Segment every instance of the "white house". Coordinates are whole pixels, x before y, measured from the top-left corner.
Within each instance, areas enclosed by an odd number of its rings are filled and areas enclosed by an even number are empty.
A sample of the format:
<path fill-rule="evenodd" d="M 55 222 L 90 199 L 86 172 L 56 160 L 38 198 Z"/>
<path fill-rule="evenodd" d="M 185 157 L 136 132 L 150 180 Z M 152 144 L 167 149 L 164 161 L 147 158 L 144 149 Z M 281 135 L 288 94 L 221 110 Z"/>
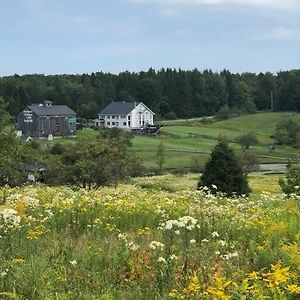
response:
<path fill-rule="evenodd" d="M 102 127 L 111 128 L 115 127 L 129 131 L 139 129 L 145 128 L 149 126 L 154 125 L 153 120 L 155 113 L 150 110 L 146 105 L 141 102 L 121 102 L 112 102 L 103 109 L 98 115 L 98 117 L 95 121 L 95 127 Z"/>

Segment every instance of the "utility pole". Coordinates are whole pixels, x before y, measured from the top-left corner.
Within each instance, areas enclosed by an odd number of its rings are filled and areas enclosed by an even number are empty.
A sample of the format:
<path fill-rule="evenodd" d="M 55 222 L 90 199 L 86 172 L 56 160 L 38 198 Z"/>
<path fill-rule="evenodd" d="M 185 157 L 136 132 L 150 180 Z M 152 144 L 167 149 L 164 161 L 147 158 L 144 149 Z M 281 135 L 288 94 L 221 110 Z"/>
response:
<path fill-rule="evenodd" d="M 271 92 L 271 96 L 270 94 L 271 98 L 270 96 L 271 104 L 271 112 L 275 111 L 274 110 L 274 94 L 272 89 Z"/>

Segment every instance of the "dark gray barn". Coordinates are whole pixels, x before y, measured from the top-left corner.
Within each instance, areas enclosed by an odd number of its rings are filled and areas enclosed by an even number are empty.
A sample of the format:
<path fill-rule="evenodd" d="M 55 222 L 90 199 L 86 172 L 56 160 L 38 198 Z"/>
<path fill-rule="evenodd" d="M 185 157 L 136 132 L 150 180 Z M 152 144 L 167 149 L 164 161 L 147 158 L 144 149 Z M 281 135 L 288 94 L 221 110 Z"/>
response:
<path fill-rule="evenodd" d="M 47 137 L 51 134 L 53 137 L 58 136 L 74 136 L 76 133 L 76 113 L 67 106 L 65 105 L 53 105 L 51 101 L 45 101 L 40 104 L 33 104 L 25 108 L 18 116 L 17 125 L 17 129 L 21 131 L 23 136 L 28 137 Z"/>

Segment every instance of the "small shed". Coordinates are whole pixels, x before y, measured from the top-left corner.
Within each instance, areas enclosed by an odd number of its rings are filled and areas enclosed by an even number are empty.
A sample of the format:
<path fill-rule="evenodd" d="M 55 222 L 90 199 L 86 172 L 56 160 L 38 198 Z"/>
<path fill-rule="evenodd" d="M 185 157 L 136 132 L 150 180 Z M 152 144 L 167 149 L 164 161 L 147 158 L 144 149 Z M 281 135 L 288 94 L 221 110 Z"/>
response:
<path fill-rule="evenodd" d="M 33 104 L 28 106 L 18 115 L 17 126 L 17 130 L 20 130 L 22 132 L 22 136 L 27 137 L 41 137 L 48 138 L 49 134 L 55 137 L 62 136 L 67 137 L 76 135 L 76 113 L 66 105 L 53 105 L 52 101 L 44 101 L 43 103 L 37 104 Z"/>

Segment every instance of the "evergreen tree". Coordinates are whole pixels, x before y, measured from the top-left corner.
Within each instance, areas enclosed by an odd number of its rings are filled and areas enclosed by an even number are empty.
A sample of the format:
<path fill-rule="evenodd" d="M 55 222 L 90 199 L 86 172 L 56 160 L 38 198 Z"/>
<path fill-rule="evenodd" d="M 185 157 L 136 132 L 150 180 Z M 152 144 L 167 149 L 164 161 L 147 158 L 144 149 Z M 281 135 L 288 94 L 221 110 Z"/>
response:
<path fill-rule="evenodd" d="M 247 179 L 247 176 L 243 173 L 243 169 L 234 153 L 234 151 L 229 147 L 227 142 L 222 139 L 219 139 L 218 144 L 214 148 L 211 154 L 211 156 L 207 163 L 206 163 L 204 171 L 198 183 L 198 188 L 205 186 L 209 187 L 214 193 L 216 190 L 212 188 L 214 184 L 217 187 L 217 191 L 222 192 L 229 196 L 236 195 L 249 194 L 250 190 Z"/>
<path fill-rule="evenodd" d="M 288 195 L 294 194 L 299 195 L 300 195 L 300 168 L 296 166 L 288 166 L 288 168 L 285 179 L 281 178 L 280 177 L 279 183 L 283 192 Z"/>

